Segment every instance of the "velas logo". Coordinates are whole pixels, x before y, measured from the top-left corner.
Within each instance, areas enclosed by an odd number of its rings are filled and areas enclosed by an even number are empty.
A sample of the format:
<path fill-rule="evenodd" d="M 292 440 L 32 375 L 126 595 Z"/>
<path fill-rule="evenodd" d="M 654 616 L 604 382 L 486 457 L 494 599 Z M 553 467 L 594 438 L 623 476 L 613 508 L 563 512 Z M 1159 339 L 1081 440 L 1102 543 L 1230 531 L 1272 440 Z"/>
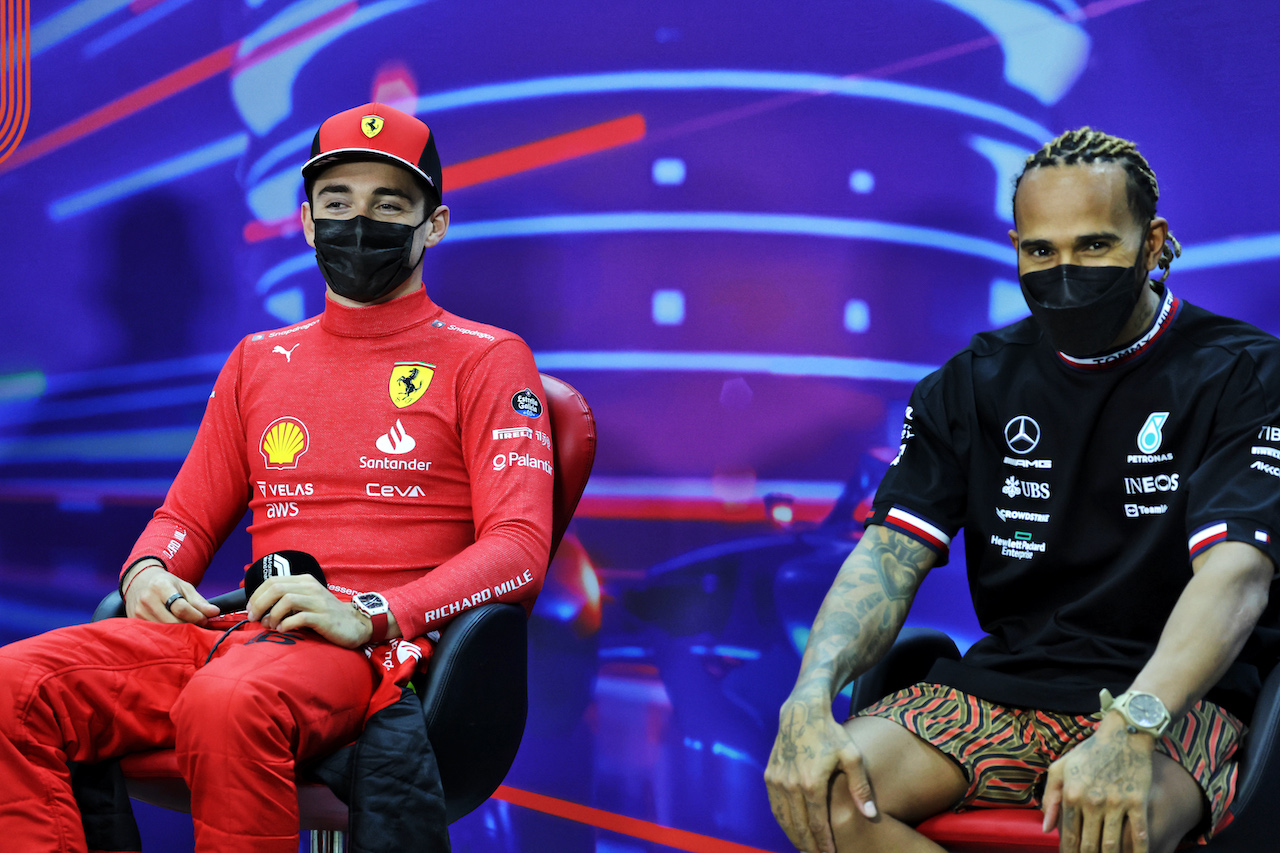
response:
<path fill-rule="evenodd" d="M 260 449 L 268 469 L 293 469 L 297 467 L 300 458 L 309 448 L 309 434 L 305 424 L 297 418 L 283 417 L 274 421 L 264 430 L 260 443 Z"/>
<path fill-rule="evenodd" d="M 1038 423 L 1031 417 L 1027 415 L 1018 415 L 1010 420 L 1005 427 L 1004 433 L 1007 444 L 1012 451 L 1020 455 L 1024 455 L 1035 449 L 1039 442 L 1041 433 Z"/>
<path fill-rule="evenodd" d="M 377 136 L 384 126 L 384 119 L 375 115 L 368 115 L 361 118 L 361 129 L 366 137 L 371 138 Z"/>
<path fill-rule="evenodd" d="M 421 362 L 401 362 L 394 365 L 389 379 L 389 389 L 390 399 L 397 408 L 404 408 L 416 402 L 427 389 L 434 374 L 435 365 Z"/>
<path fill-rule="evenodd" d="M 1168 419 L 1170 412 L 1151 412 L 1137 435 L 1137 445 L 1142 454 L 1153 454 L 1158 451 L 1162 443 L 1162 428 Z"/>
<path fill-rule="evenodd" d="M 527 388 L 516 393 L 511 400 L 512 407 L 515 412 L 528 418 L 537 418 L 541 416 L 543 409 L 541 401 L 531 389 Z"/>

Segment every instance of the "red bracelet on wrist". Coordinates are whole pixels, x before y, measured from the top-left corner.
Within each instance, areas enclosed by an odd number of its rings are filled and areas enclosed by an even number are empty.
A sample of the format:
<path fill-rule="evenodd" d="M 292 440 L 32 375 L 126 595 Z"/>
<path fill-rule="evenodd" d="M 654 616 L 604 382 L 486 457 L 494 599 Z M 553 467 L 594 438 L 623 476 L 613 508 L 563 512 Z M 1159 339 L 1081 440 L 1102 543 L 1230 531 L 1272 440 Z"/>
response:
<path fill-rule="evenodd" d="M 148 569 L 154 567 L 164 567 L 157 563 L 151 563 L 136 570 L 122 590 L 121 598 L 122 604 L 126 601 L 128 591 L 136 579 Z"/>

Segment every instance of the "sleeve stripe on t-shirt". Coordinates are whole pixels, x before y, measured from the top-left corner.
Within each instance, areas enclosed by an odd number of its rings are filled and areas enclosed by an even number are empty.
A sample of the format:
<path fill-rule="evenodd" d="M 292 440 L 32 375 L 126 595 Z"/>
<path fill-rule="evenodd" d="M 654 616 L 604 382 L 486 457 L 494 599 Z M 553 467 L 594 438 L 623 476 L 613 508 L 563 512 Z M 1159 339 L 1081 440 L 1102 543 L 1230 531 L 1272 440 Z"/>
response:
<path fill-rule="evenodd" d="M 898 506 L 893 506 L 886 515 L 885 524 L 888 526 L 922 541 L 943 553 L 948 549 L 951 538 L 940 529 L 926 520 Z"/>
<path fill-rule="evenodd" d="M 1192 533 L 1189 540 L 1189 549 L 1192 560 L 1209 548 L 1225 540 L 1228 533 L 1228 526 L 1226 522 L 1218 522 L 1202 526 Z"/>

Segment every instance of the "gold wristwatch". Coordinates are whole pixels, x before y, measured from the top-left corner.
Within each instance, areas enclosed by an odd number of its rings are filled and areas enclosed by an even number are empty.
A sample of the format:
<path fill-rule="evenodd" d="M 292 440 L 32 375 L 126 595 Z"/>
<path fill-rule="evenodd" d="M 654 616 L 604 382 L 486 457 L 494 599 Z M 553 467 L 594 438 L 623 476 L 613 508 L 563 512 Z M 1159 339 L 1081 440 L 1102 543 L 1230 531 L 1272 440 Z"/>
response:
<path fill-rule="evenodd" d="M 1108 689 L 1101 689 L 1100 694 L 1102 712 L 1114 710 L 1120 713 L 1125 719 L 1129 733 L 1144 732 L 1158 738 L 1162 736 L 1171 722 L 1170 714 L 1161 700 L 1155 695 L 1141 691 L 1129 690 L 1113 698 Z"/>

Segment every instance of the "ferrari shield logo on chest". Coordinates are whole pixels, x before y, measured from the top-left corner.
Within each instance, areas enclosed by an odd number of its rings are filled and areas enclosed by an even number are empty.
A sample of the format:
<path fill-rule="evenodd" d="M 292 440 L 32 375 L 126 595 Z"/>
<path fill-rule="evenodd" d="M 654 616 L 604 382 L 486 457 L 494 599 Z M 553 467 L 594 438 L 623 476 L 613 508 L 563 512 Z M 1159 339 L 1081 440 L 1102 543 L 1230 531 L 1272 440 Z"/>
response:
<path fill-rule="evenodd" d="M 365 136 L 369 138 L 375 137 L 382 129 L 384 125 L 384 119 L 375 115 L 368 115 L 361 118 L 361 128 Z"/>
<path fill-rule="evenodd" d="M 390 375 L 389 384 L 390 399 L 397 408 L 404 408 L 416 402 L 428 388 L 434 373 L 435 365 L 419 362 L 401 362 L 395 364 Z"/>

